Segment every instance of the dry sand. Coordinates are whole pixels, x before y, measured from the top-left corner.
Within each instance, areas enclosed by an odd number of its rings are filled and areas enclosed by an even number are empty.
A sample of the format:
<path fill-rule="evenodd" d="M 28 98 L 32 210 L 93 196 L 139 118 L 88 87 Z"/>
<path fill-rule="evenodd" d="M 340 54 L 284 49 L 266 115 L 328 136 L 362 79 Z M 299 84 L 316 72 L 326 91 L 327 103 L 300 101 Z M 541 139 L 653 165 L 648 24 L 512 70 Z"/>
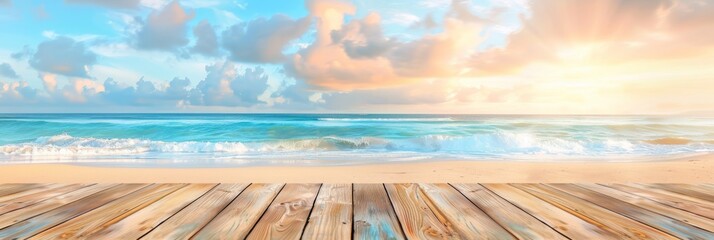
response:
<path fill-rule="evenodd" d="M 658 182 L 681 183 L 714 183 L 714 155 L 697 156 L 663 161 L 641 162 L 518 162 L 497 161 L 449 161 L 343 166 L 326 166 L 304 167 L 274 166 L 224 168 L 137 168 L 82 166 L 66 164 L 30 164 L 0 165 L 0 183 L 31 182 L 72 182 L 148 182 L 152 183 L 169 182 L 311 182 L 338 183 L 380 183 L 403 182 L 549 182 Z"/>

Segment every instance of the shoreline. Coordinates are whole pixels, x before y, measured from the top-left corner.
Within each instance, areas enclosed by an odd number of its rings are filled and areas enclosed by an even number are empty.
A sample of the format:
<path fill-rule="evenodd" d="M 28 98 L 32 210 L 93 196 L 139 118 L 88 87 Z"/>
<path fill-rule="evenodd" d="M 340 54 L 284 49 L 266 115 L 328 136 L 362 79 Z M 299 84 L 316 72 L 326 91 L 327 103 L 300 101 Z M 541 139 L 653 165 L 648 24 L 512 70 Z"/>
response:
<path fill-rule="evenodd" d="M 549 183 L 570 182 L 596 182 L 601 183 L 624 182 L 636 182 L 649 183 L 656 182 L 679 183 L 714 183 L 714 174 L 710 174 L 714 166 L 714 153 L 667 160 L 639 162 L 568 162 L 504 161 L 462 161 L 440 160 L 424 162 L 395 162 L 391 163 L 339 166 L 250 166 L 228 167 L 186 167 L 180 168 L 158 167 L 138 167 L 96 166 L 92 165 L 31 163 L 0 165 L 0 183 L 27 183 L 31 182 L 44 183 L 84 183 L 91 182 L 156 183 L 179 182 L 201 183 L 210 182 L 288 182 L 355 183 L 439 182 L 487 182 L 491 183 L 504 182 L 512 183 L 535 182 Z"/>

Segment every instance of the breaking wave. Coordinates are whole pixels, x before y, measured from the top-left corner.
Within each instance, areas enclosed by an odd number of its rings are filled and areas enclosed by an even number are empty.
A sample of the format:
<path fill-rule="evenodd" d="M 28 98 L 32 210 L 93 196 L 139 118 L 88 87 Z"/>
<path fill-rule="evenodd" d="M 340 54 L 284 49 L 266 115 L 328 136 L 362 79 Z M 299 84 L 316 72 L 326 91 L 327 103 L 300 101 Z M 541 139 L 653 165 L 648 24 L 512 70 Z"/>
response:
<path fill-rule="evenodd" d="M 529 133 L 496 132 L 463 136 L 439 135 L 428 135 L 410 138 L 390 139 L 371 137 L 344 138 L 340 137 L 326 137 L 311 139 L 278 140 L 259 142 L 225 142 L 191 141 L 177 142 L 127 138 L 115 138 L 111 139 L 84 137 L 75 137 L 65 134 L 39 138 L 30 142 L 0 145 L 0 158 L 22 157 L 35 159 L 72 158 L 103 156 L 131 156 L 140 158 L 144 155 L 157 155 L 170 158 L 185 154 L 202 154 L 208 156 L 238 156 L 250 154 L 259 154 L 264 155 L 285 153 L 304 154 L 323 154 L 353 152 L 397 152 L 414 155 L 433 154 L 446 154 L 465 157 L 482 156 L 512 157 L 533 155 L 544 156 L 597 156 L 620 155 L 624 156 L 670 154 L 698 152 L 714 152 L 714 143 L 707 141 L 699 141 L 677 138 L 664 138 L 648 140 L 602 139 L 579 139 L 539 136 Z"/>
<path fill-rule="evenodd" d="M 453 118 L 318 118 L 319 121 L 333 121 L 354 122 L 440 122 L 453 121 Z"/>

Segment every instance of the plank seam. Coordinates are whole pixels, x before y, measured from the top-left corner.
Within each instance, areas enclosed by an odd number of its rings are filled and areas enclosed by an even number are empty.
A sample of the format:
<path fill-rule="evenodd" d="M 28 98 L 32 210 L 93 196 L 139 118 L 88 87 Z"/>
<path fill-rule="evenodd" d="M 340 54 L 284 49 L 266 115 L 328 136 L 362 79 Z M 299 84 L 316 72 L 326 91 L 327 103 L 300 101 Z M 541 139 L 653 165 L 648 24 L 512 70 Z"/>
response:
<path fill-rule="evenodd" d="M 653 198 L 635 193 L 629 193 L 644 198 L 649 199 L 651 200 L 670 207 L 675 208 L 694 214 L 705 218 L 714 220 L 714 219 L 711 218 L 707 216 L 701 215 L 700 213 L 694 212 L 688 209 L 679 207 L 675 205 L 668 204 L 666 201 L 662 201 L 655 198 Z M 618 191 L 624 192 L 626 191 L 603 184 L 598 184 Z M 678 197 L 674 197 L 672 198 L 676 198 Z"/>
<path fill-rule="evenodd" d="M 386 184 L 382 183 L 383 188 L 388 199 L 389 204 L 391 208 L 394 213 L 395 219 L 396 219 L 400 229 L 401 234 L 406 238 L 407 235 L 406 234 L 402 226 L 402 225 L 401 221 L 396 213 L 396 210 L 393 203 L 388 191 L 386 188 Z M 354 223 L 354 220 L 353 221 Z"/>
<path fill-rule="evenodd" d="M 351 213 L 352 217 L 351 226 L 351 232 L 350 239 L 354 240 L 355 229 L 355 225 L 354 227 L 355 222 L 355 218 L 354 209 L 355 205 L 354 200 L 355 192 L 354 183 L 351 184 L 351 192 L 352 190 L 351 196 L 352 200 L 351 205 Z"/>
<path fill-rule="evenodd" d="M 96 183 L 92 183 L 94 184 L 90 184 L 84 187 L 79 188 L 68 192 L 62 193 L 50 198 L 46 198 L 32 204 L 20 208 L 5 212 L 1 214 L 0 215 L 1 216 L 5 214 L 20 210 L 30 207 L 34 206 L 34 205 L 42 203 L 50 199 L 51 199 L 63 196 L 83 189 L 89 187 L 96 185 Z M 38 215 L 44 213 L 43 211 L 42 213 L 36 214 Z M 36 216 L 37 215 L 34 215 L 29 218 Z M 53 210 L 52 208 L 51 210 L 47 210 L 49 211 Z"/>
<path fill-rule="evenodd" d="M 251 235 L 251 234 L 254 230 L 256 226 L 260 221 L 265 214 L 270 208 L 287 184 L 283 184 L 279 190 L 275 195 L 274 197 L 268 205 L 263 211 L 260 216 L 250 229 L 245 236 L 246 236 L 246 238 Z"/>
<path fill-rule="evenodd" d="M 130 192 L 125 194 L 124 196 L 114 199 L 96 207 L 83 212 L 75 216 L 50 226 L 45 229 L 45 230 L 34 233 L 28 237 L 28 239 L 33 237 L 34 236 L 53 228 L 59 225 L 69 221 L 85 214 L 103 206 L 106 205 L 123 198 L 126 196 L 134 193 L 150 186 L 155 185 L 153 184 L 149 184 Z M 95 195 L 96 193 L 88 196 L 87 197 Z M 68 204 L 66 204 L 62 206 L 66 206 Z M 119 184 L 117 187 L 120 186 Z M 108 190 L 110 189 L 105 189 Z"/>
<path fill-rule="evenodd" d="M 705 231 L 710 233 L 714 233 L 714 232 L 708 230 L 696 225 L 694 225 L 686 221 L 681 220 L 678 218 L 673 218 L 656 211 L 652 209 L 641 207 L 638 205 L 620 200 L 621 201 L 631 205 L 633 205 L 640 208 L 653 213 L 657 215 L 663 216 L 670 219 L 680 222 L 682 224 Z M 588 187 L 577 185 L 579 184 L 574 184 L 574 186 L 584 189 L 607 196 L 609 195 L 593 189 L 586 188 Z M 654 203 L 659 204 L 665 207 L 678 210 L 680 209 L 670 207 L 666 205 L 664 205 L 658 202 L 654 202 Z M 634 195 L 632 196 L 639 197 L 638 195 Z M 626 194 L 633 195 L 629 193 L 628 193 L 624 193 Z M 693 215 L 698 216 L 700 215 L 693 214 Z M 649 198 L 644 198 L 647 199 Z"/>
<path fill-rule="evenodd" d="M 81 198 L 65 204 L 57 206 L 57 207 L 44 211 L 28 217 L 18 221 L 17 222 L 2 228 L 0 228 L 0 232 L 1 231 L 14 225 L 18 223 L 35 217 L 45 213 L 48 212 L 52 211 L 56 209 L 83 199 L 90 196 L 94 195 L 118 186 L 119 185 L 113 185 L 115 186 L 110 186 L 106 188 Z M 72 192 L 60 195 L 61 197 Z M 49 199 L 44 200 L 45 201 Z"/>
<path fill-rule="evenodd" d="M 195 233 L 191 235 L 192 236 L 188 238 L 191 239 L 196 235 L 201 232 L 201 230 L 205 228 L 207 226 L 229 206 L 249 187 L 254 183 L 250 183 L 244 187 L 240 192 L 219 211 L 209 220 L 203 225 L 195 231 Z M 220 184 L 216 185 L 219 186 Z"/>
<path fill-rule="evenodd" d="M 324 184 L 322 183 L 321 183 L 317 193 L 316 194 L 314 200 L 313 198 L 313 203 L 311 207 L 310 211 L 304 224 L 300 235 L 299 239 L 303 239 L 304 234 L 307 226 L 310 220 L 310 218 L 312 215 L 315 205 L 317 199 L 321 192 L 323 188 L 322 188 Z"/>
<path fill-rule="evenodd" d="M 566 238 L 571 240 L 573 239 L 567 236 L 563 233 L 559 231 L 555 228 L 547 223 L 541 220 L 541 219 L 525 210 L 510 200 L 500 195 L 494 191 L 493 191 L 486 186 L 482 184 L 479 183 L 483 188 L 497 196 L 524 212 L 532 217 L 537 220 L 541 222 L 545 225 L 552 229 Z M 536 197 L 539 201 L 542 201 L 547 204 L 549 204 L 550 203 L 544 201 L 543 200 Z M 524 191 L 525 193 L 530 195 L 529 193 Z"/>
<path fill-rule="evenodd" d="M 610 209 L 597 203 L 588 200 L 574 195 L 561 189 L 544 184 L 540 184 L 557 191 L 559 191 L 577 198 L 587 202 L 593 205 L 614 213 L 642 224 L 648 226 L 661 232 L 667 235 L 677 238 L 678 237 L 671 234 L 673 233 L 666 232 L 669 230 L 664 230 L 658 226 L 652 225 L 642 221 Z M 622 203 L 634 206 L 630 208 L 636 209 L 638 208 L 644 211 L 654 213 L 652 214 L 658 215 L 665 218 L 675 222 L 678 222 L 683 225 L 689 226 L 709 232 L 709 231 L 687 223 L 681 221 L 677 219 L 671 218 L 662 214 L 640 207 L 636 205 L 632 204 L 616 199 Z M 576 185 L 572 185 L 578 188 L 583 189 L 587 191 L 598 192 L 587 189 L 581 187 Z"/>
<path fill-rule="evenodd" d="M 191 205 L 199 199 L 207 194 L 215 188 L 219 186 L 221 184 L 215 184 L 213 187 L 202 194 L 183 207 L 166 218 L 158 224 L 148 231 L 138 238 L 136 239 L 140 239 L 144 237 L 153 231 L 167 221 L 182 211 L 186 208 Z"/>
<path fill-rule="evenodd" d="M 463 197 L 467 200 L 472 203 L 472 205 L 482 212 L 487 216 L 495 223 L 512 236 L 515 238 L 513 239 L 518 239 L 520 238 L 513 233 L 507 228 L 505 227 L 491 216 L 485 211 L 482 209 L 470 199 L 460 191 L 452 185 L 449 183 L 446 184 L 457 192 Z"/>

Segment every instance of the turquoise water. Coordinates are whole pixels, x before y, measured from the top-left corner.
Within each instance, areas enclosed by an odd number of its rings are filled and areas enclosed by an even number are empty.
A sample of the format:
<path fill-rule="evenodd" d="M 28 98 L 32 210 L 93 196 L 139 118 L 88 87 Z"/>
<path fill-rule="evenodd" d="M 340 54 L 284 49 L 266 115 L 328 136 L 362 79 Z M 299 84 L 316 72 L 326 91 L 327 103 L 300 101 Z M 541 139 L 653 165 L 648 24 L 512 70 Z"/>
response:
<path fill-rule="evenodd" d="M 450 115 L 265 114 L 0 114 L 0 162 L 112 162 L 161 163 L 292 164 L 355 164 L 371 162 L 459 159 L 551 160 L 596 159 L 628 160 L 657 157 L 666 157 L 714 152 L 714 118 L 617 116 L 518 116 Z"/>

